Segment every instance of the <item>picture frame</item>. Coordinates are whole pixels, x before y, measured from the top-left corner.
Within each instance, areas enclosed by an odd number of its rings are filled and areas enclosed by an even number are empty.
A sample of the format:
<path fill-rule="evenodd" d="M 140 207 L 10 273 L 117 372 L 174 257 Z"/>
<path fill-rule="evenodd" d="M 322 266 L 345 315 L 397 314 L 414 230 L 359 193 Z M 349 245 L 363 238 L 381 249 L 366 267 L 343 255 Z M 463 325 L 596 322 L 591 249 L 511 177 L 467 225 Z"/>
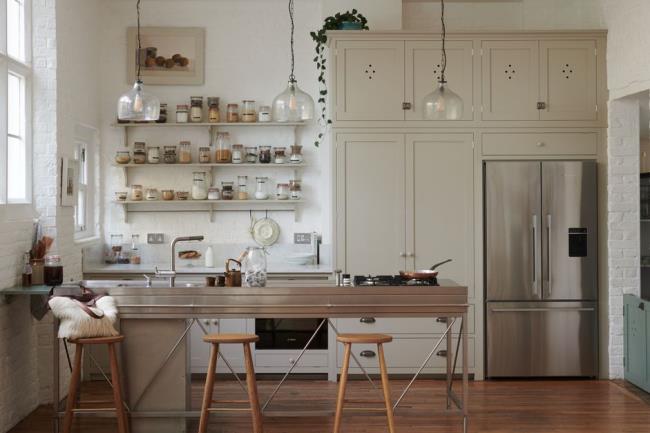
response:
<path fill-rule="evenodd" d="M 141 58 L 141 78 L 145 84 L 162 85 L 204 85 L 205 41 L 205 29 L 198 27 L 141 27 L 140 33 L 142 51 L 138 54 L 137 27 L 128 27 L 127 32 L 127 80 L 129 84 L 135 82 L 137 75 L 137 59 L 139 54 Z"/>
<path fill-rule="evenodd" d="M 63 207 L 73 207 L 77 204 L 78 182 L 78 165 L 75 159 L 65 157 L 61 159 L 61 174 L 60 205 Z"/>

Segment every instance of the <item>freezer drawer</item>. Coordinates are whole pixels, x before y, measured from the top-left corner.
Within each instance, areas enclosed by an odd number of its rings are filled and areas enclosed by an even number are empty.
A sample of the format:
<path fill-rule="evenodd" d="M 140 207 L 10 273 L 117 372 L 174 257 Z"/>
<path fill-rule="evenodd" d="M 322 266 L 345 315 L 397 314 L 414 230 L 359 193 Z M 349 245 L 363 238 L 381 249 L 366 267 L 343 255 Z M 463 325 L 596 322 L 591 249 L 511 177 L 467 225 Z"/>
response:
<path fill-rule="evenodd" d="M 523 377 L 598 376 L 597 330 L 597 306 L 595 302 L 487 302 L 487 376 L 492 378 L 503 377 Z"/>

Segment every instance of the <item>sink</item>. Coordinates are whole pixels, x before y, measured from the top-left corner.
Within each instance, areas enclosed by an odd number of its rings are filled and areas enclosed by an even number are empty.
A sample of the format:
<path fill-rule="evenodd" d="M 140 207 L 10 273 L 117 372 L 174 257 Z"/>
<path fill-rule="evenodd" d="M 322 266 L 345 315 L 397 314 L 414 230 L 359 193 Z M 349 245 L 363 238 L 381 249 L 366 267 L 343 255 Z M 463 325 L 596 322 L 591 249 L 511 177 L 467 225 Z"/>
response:
<path fill-rule="evenodd" d="M 91 290 L 96 289 L 122 287 L 144 288 L 148 286 L 144 279 L 142 280 L 82 280 L 81 285 Z M 204 287 L 204 283 L 193 281 L 179 281 L 177 280 L 174 287 L 181 288 L 185 287 L 187 288 Z M 165 280 L 154 280 L 150 283 L 152 288 L 169 288 L 169 281 Z"/>

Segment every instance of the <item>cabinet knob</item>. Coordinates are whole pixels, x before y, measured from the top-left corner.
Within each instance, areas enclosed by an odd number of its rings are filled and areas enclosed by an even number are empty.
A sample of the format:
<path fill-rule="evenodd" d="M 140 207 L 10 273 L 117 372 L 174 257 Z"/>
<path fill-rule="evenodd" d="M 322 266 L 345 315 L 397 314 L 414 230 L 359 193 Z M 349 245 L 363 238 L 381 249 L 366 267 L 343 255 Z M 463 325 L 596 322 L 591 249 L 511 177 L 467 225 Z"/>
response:
<path fill-rule="evenodd" d="M 402 109 L 405 110 L 411 110 L 412 108 L 412 104 L 409 102 L 403 102 L 402 105 Z"/>
<path fill-rule="evenodd" d="M 415 254 L 411 252 L 407 252 L 406 255 L 406 257 L 414 257 L 415 255 Z"/>
<path fill-rule="evenodd" d="M 541 147 L 545 146 L 545 143 L 541 141 L 539 142 L 538 142 L 535 144 L 539 147 Z"/>
<path fill-rule="evenodd" d="M 296 362 L 294 358 L 289 358 L 289 364 L 292 365 L 296 363 L 294 362 Z"/>
<path fill-rule="evenodd" d="M 445 350 L 439 350 L 436 354 L 436 356 L 441 357 L 447 357 L 447 351 Z"/>
<path fill-rule="evenodd" d="M 217 325 L 219 324 L 219 320 L 217 319 L 216 319 L 212 321 L 213 325 Z"/>
<path fill-rule="evenodd" d="M 204 325 L 208 325 L 208 326 L 210 325 L 210 321 L 208 320 L 204 320 Z"/>
<path fill-rule="evenodd" d="M 537 103 L 537 109 L 539 110 L 543 110 L 547 108 L 547 104 L 544 102 L 541 101 Z"/>
<path fill-rule="evenodd" d="M 362 317 L 360 320 L 361 323 L 368 324 L 372 324 L 376 322 L 376 319 L 373 317 Z"/>
<path fill-rule="evenodd" d="M 404 252 L 400 252 L 399 255 L 401 257 L 406 257 L 406 253 Z"/>
<path fill-rule="evenodd" d="M 447 323 L 448 321 L 449 320 L 445 317 L 438 317 L 437 319 L 436 317 L 436 322 L 439 323 Z"/>
<path fill-rule="evenodd" d="M 373 358 L 377 355 L 376 354 L 374 351 L 370 350 L 365 350 L 359 353 L 361 357 L 369 358 Z"/>

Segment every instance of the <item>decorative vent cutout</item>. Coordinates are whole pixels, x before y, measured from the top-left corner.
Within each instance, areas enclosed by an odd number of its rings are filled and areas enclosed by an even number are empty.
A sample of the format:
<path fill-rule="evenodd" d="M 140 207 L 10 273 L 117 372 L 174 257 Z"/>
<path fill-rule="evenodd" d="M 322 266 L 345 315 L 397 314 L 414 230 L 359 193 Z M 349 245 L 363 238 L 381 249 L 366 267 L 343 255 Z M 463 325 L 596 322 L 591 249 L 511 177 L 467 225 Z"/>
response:
<path fill-rule="evenodd" d="M 506 76 L 508 80 L 512 80 L 516 73 L 516 71 L 512 64 L 508 64 L 504 71 Z"/>
<path fill-rule="evenodd" d="M 570 79 L 572 78 L 574 74 L 574 70 L 572 66 L 569 64 L 566 64 L 562 65 L 562 73 L 565 79 Z"/>
<path fill-rule="evenodd" d="M 365 69 L 365 73 L 368 79 L 372 80 L 375 74 L 376 74 L 376 70 L 374 69 L 372 64 L 369 64 L 367 68 Z"/>

